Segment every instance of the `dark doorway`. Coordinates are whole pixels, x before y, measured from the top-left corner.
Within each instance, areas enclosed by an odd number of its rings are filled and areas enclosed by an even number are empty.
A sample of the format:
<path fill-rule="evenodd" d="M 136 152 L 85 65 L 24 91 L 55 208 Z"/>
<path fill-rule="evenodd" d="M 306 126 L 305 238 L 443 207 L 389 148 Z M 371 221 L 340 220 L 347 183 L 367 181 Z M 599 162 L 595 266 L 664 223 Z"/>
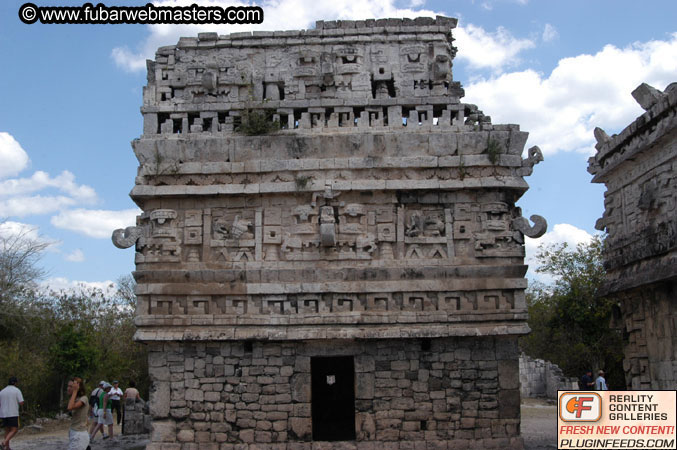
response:
<path fill-rule="evenodd" d="M 340 441 L 355 440 L 355 404 L 354 381 L 354 363 L 352 355 L 343 357 L 311 357 L 312 395 L 312 425 L 313 441 Z"/>

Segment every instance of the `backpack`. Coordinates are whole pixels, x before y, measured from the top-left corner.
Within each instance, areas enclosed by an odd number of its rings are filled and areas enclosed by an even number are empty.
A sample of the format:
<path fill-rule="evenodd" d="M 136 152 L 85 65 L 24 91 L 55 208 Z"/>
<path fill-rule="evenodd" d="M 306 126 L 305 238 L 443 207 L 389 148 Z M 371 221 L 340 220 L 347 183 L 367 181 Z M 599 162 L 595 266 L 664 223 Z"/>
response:
<path fill-rule="evenodd" d="M 98 388 L 91 394 L 89 400 L 89 404 L 95 409 L 99 408 L 98 407 L 98 395 L 102 389 Z"/>

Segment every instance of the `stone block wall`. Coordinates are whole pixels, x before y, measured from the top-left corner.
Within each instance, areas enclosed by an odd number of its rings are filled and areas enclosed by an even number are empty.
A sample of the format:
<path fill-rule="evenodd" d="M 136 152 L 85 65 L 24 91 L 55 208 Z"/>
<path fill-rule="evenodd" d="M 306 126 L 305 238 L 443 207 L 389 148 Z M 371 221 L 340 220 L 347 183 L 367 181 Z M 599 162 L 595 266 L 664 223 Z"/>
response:
<path fill-rule="evenodd" d="M 126 399 L 124 403 L 123 434 L 127 435 L 144 434 L 150 433 L 151 427 L 151 418 L 148 407 L 148 404 L 142 400 L 135 401 L 135 399 Z"/>
<path fill-rule="evenodd" d="M 608 233 L 605 244 L 604 261 L 607 272 L 605 283 L 600 294 L 617 299 L 619 306 L 615 324 L 623 333 L 625 343 L 624 366 L 627 387 L 634 389 L 677 389 L 677 274 L 677 136 L 677 83 L 672 83 L 663 92 L 643 83 L 631 93 L 645 112 L 619 134 L 610 137 L 601 129 L 595 129 L 597 154 L 590 159 L 588 171 L 594 175 L 593 182 L 606 184 L 605 210 L 595 227 Z"/>
<path fill-rule="evenodd" d="M 622 316 L 617 324 L 624 332 L 626 345 L 625 350 L 624 368 L 629 388 L 637 390 L 662 389 L 674 389 L 677 382 L 677 308 L 674 303 L 677 296 L 677 282 L 664 282 L 641 288 L 625 291 L 619 296 Z"/>
<path fill-rule="evenodd" d="M 528 332 L 525 297 L 524 236 L 540 237 L 548 226 L 541 216 L 524 217 L 516 202 L 529 187 L 524 179 L 544 157 L 535 145 L 522 157 L 528 134 L 514 124 L 496 124 L 475 105 L 460 102 L 464 90 L 452 77 L 454 18 L 430 18 L 319 22 L 314 30 L 199 35 L 159 49 L 148 65 L 148 84 L 144 89 L 143 134 L 132 143 L 139 166 L 131 197 L 143 211 L 135 226 L 114 231 L 113 242 L 120 248 L 136 247 L 137 339 L 151 348 L 153 448 L 310 448 L 316 422 L 309 411 L 309 380 L 316 384 L 319 371 L 309 372 L 308 361 L 320 365 L 342 354 L 355 368 L 355 400 L 342 424 L 355 420 L 355 429 L 327 448 L 415 448 L 520 447 L 517 337 Z M 328 373 L 325 386 L 335 382 Z"/>
<path fill-rule="evenodd" d="M 150 373 L 154 383 L 151 406 L 154 418 L 150 449 L 232 449 L 277 448 L 281 449 L 342 448 L 374 449 L 376 443 L 392 449 L 437 448 L 521 448 L 522 442 L 519 437 L 520 405 L 516 338 L 511 337 L 459 338 L 432 339 L 428 342 L 422 339 L 365 341 L 309 341 L 301 343 L 285 342 L 178 343 L 150 344 Z M 355 418 L 356 442 L 312 443 L 311 402 L 311 358 L 315 356 L 340 356 L 354 356 L 355 380 Z"/>
<path fill-rule="evenodd" d="M 557 398 L 557 390 L 578 390 L 578 380 L 574 377 L 565 377 L 562 371 L 557 365 L 545 360 L 532 358 L 522 353 L 519 359 L 520 392 L 523 397 L 538 397 Z"/>

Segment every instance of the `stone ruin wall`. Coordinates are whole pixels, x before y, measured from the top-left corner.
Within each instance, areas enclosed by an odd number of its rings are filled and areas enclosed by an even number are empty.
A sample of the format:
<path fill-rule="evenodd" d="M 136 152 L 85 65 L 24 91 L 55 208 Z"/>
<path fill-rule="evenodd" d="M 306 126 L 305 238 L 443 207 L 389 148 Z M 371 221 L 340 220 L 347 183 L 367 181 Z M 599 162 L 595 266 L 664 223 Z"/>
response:
<path fill-rule="evenodd" d="M 158 380 L 166 380 L 170 383 L 155 382 L 161 387 L 154 392 L 152 448 L 172 449 L 209 448 L 314 449 L 311 412 L 311 357 L 330 355 L 355 355 L 355 442 L 324 443 L 321 448 L 342 448 L 376 449 L 380 445 L 404 449 L 427 444 L 433 448 L 519 448 L 520 403 L 516 340 L 512 338 L 491 338 L 450 337 L 432 340 L 430 350 L 422 353 L 420 339 L 382 339 L 375 341 L 353 341 L 255 342 L 249 351 L 240 342 L 167 344 L 152 346 L 150 356 L 151 371 Z"/>
<path fill-rule="evenodd" d="M 114 232 L 113 243 L 122 248 L 136 245 L 137 340 L 148 344 L 153 424 L 150 449 L 311 448 L 313 433 L 311 363 L 323 357 L 346 357 L 354 367 L 354 436 L 347 442 L 328 443 L 324 448 L 375 448 L 376 443 L 404 449 L 427 443 L 438 448 L 520 447 L 517 337 L 528 332 L 525 298 L 524 234 L 535 237 L 545 232 L 546 222 L 537 215 L 525 220 L 515 203 L 528 187 L 523 179 L 542 158 L 537 146 L 521 157 L 528 134 L 515 125 L 495 125 L 476 106 L 459 102 L 464 90 L 451 76 L 453 18 L 319 22 L 314 30 L 201 35 L 158 50 L 155 60 L 148 63 L 148 86 L 144 88 L 144 133 L 132 144 L 140 164 L 132 198 L 143 209 L 136 226 Z M 249 137 L 240 132 L 256 119 L 279 123 L 281 130 Z"/>
<path fill-rule="evenodd" d="M 535 359 L 521 352 L 519 359 L 519 370 L 520 392 L 522 397 L 532 398 L 545 397 L 549 399 L 557 399 L 558 390 L 579 390 L 578 379 L 574 377 L 565 377 L 560 367 L 549 361 L 539 359 Z"/>
<path fill-rule="evenodd" d="M 607 275 L 602 294 L 616 298 L 620 306 L 615 322 L 623 333 L 625 344 L 624 366 L 627 386 L 633 389 L 677 389 L 677 185 L 674 178 L 677 173 L 677 83 L 673 83 L 663 92 L 643 83 L 631 94 L 646 111 L 618 135 L 610 137 L 601 129 L 595 129 L 597 153 L 590 161 L 588 171 L 594 175 L 593 182 L 606 184 L 605 213 L 595 226 L 608 233 L 604 254 Z"/>

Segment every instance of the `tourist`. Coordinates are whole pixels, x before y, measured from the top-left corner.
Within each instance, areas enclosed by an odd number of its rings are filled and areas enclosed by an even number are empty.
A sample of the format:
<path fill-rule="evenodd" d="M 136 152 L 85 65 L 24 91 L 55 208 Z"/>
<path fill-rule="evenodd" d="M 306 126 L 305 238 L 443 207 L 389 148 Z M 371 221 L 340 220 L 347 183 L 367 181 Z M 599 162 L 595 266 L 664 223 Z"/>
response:
<path fill-rule="evenodd" d="M 595 389 L 598 390 L 608 390 L 608 389 L 605 378 L 604 377 L 605 374 L 603 370 L 598 371 L 598 376 L 595 382 Z"/>
<path fill-rule="evenodd" d="M 117 424 L 120 425 L 121 421 L 121 404 L 120 400 L 123 395 L 123 391 L 119 387 L 119 382 L 116 380 L 112 382 L 113 386 L 111 389 L 109 394 L 111 398 L 112 402 L 112 409 L 116 411 Z"/>
<path fill-rule="evenodd" d="M 94 430 L 98 423 L 98 401 L 99 395 L 103 390 L 103 386 L 107 383 L 101 380 L 97 387 L 91 392 L 89 400 L 89 418 L 91 422 L 89 433 L 92 435 Z"/>
<path fill-rule="evenodd" d="M 135 381 L 131 380 L 129 383 L 129 386 L 125 391 L 122 398 L 123 404 L 123 421 L 122 432 L 124 435 L 125 429 L 125 409 L 127 399 L 133 399 L 135 404 L 138 401 L 142 401 L 139 392 L 136 388 Z"/>
<path fill-rule="evenodd" d="M 0 449 L 10 449 L 9 445 L 10 441 L 18 431 L 19 423 L 19 407 L 24 404 L 24 400 L 21 392 L 16 386 L 18 381 L 16 377 L 12 376 L 8 382 L 8 386 L 3 389 L 0 393 L 0 418 L 2 418 L 3 426 L 5 429 L 5 438 L 2 444 L 0 444 Z"/>
<path fill-rule="evenodd" d="M 89 445 L 90 439 L 86 424 L 88 413 L 89 400 L 85 394 L 85 390 L 82 379 L 78 377 L 74 377 L 68 384 L 68 393 L 70 396 L 69 401 L 67 406 L 67 410 L 72 412 L 71 424 L 69 431 L 69 443 L 68 450 L 86 450 Z"/>
<path fill-rule="evenodd" d="M 593 371 L 589 370 L 581 377 L 580 384 L 580 389 L 583 390 L 590 390 L 594 389 L 595 383 L 592 377 L 592 372 Z"/>
<path fill-rule="evenodd" d="M 134 402 L 141 400 L 141 398 L 139 392 L 136 388 L 136 386 L 135 381 L 129 381 L 129 386 L 125 391 L 123 396 L 123 400 L 129 399 L 133 399 L 136 401 Z"/>
<path fill-rule="evenodd" d="M 113 437 L 113 420 L 111 408 L 112 404 L 109 393 L 112 387 L 108 382 L 103 385 L 103 392 L 99 394 L 97 409 L 97 424 L 92 433 L 90 433 L 90 441 L 93 441 L 96 434 L 100 429 L 104 439 L 111 438 Z M 108 426 L 108 435 L 105 435 L 104 430 L 104 425 Z"/>

